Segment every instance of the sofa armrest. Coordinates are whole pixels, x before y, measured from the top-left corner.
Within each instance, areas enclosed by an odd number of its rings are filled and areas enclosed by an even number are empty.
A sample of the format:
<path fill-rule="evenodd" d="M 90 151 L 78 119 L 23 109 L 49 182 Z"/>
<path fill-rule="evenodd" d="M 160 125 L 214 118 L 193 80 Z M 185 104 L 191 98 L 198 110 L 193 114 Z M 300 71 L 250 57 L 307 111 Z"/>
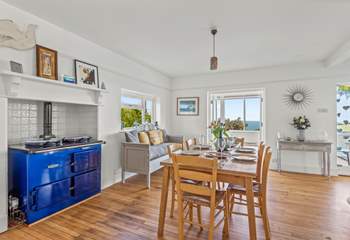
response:
<path fill-rule="evenodd" d="M 185 139 L 183 136 L 169 135 L 167 135 L 167 142 L 170 143 L 178 143 L 183 144 Z"/>
<path fill-rule="evenodd" d="M 150 146 L 149 144 L 131 143 L 127 142 L 123 142 L 122 145 L 122 167 L 124 171 L 146 174 L 147 174 L 149 170 L 149 166 Z"/>

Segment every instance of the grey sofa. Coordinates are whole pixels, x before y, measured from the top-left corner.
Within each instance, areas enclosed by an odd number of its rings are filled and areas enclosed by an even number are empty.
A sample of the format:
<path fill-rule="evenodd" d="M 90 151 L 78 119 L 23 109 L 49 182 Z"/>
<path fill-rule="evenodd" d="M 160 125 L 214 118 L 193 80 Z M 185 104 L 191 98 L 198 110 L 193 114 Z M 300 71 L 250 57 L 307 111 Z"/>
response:
<path fill-rule="evenodd" d="M 160 162 L 169 159 L 169 156 L 167 152 L 167 145 L 174 143 L 183 144 L 185 139 L 181 136 L 175 136 L 167 135 L 163 130 L 164 143 L 156 145 L 144 144 L 139 143 L 135 136 L 130 135 L 130 131 L 125 133 L 125 138 L 122 142 L 122 182 L 125 183 L 125 173 L 129 172 L 147 175 L 147 187 L 150 188 L 151 180 L 151 174 L 161 168 Z M 137 138 L 137 131 L 136 136 Z"/>

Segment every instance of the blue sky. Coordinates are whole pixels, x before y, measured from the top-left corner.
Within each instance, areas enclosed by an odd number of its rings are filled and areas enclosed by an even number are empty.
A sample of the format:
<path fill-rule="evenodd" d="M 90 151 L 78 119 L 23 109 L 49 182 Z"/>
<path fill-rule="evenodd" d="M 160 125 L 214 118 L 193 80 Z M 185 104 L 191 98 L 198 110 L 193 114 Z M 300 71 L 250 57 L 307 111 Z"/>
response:
<path fill-rule="evenodd" d="M 242 99 L 231 99 L 229 100 L 225 100 L 225 118 L 230 118 L 231 120 L 235 119 L 239 117 L 243 120 L 243 105 L 244 100 Z M 259 121 L 260 119 L 260 99 L 256 98 L 252 98 L 250 99 L 246 99 L 246 121 Z"/>

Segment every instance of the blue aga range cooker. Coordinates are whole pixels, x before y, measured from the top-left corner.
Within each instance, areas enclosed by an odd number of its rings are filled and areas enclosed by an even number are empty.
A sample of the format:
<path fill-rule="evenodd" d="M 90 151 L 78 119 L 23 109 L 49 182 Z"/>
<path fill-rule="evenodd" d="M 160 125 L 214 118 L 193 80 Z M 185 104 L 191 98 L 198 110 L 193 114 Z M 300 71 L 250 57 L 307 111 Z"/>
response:
<path fill-rule="evenodd" d="M 10 146 L 9 151 L 8 165 L 9 185 L 9 194 L 19 198 L 20 209 L 25 213 L 26 223 L 30 224 L 81 201 L 100 193 L 101 189 L 101 147 L 102 141 L 95 141 L 90 139 L 83 143 L 62 143 L 55 146 L 27 147 L 29 146 Z"/>

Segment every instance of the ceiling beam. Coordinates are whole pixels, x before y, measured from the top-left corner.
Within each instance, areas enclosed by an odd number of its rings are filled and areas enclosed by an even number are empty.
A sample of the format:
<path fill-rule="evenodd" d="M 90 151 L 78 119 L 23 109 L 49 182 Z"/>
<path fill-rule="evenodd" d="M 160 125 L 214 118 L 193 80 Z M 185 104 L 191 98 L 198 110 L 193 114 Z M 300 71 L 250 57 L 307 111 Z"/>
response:
<path fill-rule="evenodd" d="M 344 43 L 333 51 L 325 60 L 324 58 L 324 63 L 326 67 L 331 67 L 342 64 L 349 60 L 350 60 L 350 40 Z"/>

